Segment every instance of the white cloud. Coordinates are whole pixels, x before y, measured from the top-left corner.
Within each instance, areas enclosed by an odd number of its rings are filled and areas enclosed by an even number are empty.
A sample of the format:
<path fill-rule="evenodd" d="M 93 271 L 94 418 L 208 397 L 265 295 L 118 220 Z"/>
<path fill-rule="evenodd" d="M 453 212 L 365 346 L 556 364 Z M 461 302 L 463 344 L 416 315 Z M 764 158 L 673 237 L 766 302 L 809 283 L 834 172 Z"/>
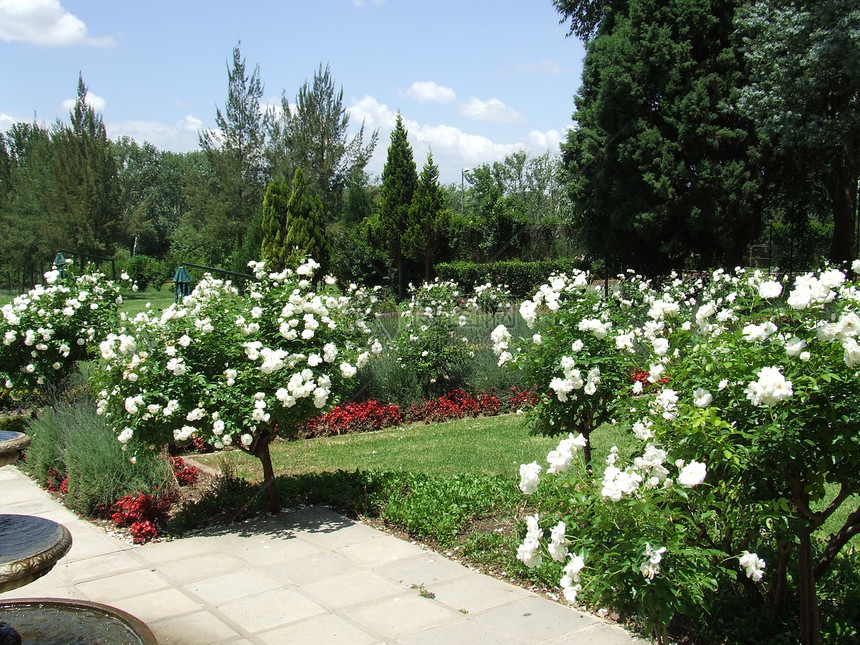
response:
<path fill-rule="evenodd" d="M 476 98 L 471 98 L 460 106 L 460 113 L 471 119 L 488 122 L 508 124 L 521 123 L 525 121 L 524 116 L 498 99 L 492 98 L 487 101 L 483 101 Z"/>
<path fill-rule="evenodd" d="M 5 132 L 9 130 L 14 123 L 18 122 L 18 120 L 9 115 L 4 113 L 0 113 L 0 132 Z"/>
<path fill-rule="evenodd" d="M 97 112 L 103 112 L 106 106 L 106 100 L 100 96 L 96 95 L 89 91 L 88 90 L 85 99 L 87 105 L 93 108 Z M 65 99 L 61 105 L 64 110 L 73 110 L 75 106 L 76 101 L 75 97 L 70 99 Z"/>
<path fill-rule="evenodd" d="M 415 157 L 416 163 L 420 166 L 426 155 L 426 150 L 432 150 L 435 156 L 456 159 L 466 165 L 477 165 L 502 159 L 506 156 L 522 148 L 521 144 L 507 144 L 497 143 L 484 136 L 466 133 L 458 128 L 447 125 L 421 125 L 414 123 L 408 127 L 409 133 L 416 143 L 416 152 Z"/>
<path fill-rule="evenodd" d="M 83 44 L 88 45 L 105 46 L 114 44 L 114 39 L 110 37 L 95 38 L 90 36 L 84 22 L 64 9 L 58 0 L 0 0 L 0 39 L 7 41 L 20 41 L 42 46 L 59 46 Z"/>
<path fill-rule="evenodd" d="M 568 126 L 563 132 L 553 129 L 543 132 L 536 130 L 531 130 L 527 136 L 527 140 L 532 150 L 538 151 L 538 154 L 548 149 L 554 153 L 559 153 L 561 142 L 566 139 L 567 131 L 572 126 Z"/>
<path fill-rule="evenodd" d="M 514 67 L 515 71 L 533 74 L 554 75 L 559 75 L 568 72 L 552 59 L 544 59 L 536 63 L 534 62 L 528 62 L 519 64 Z"/>
<path fill-rule="evenodd" d="M 199 149 L 199 132 L 205 128 L 202 120 L 192 115 L 188 115 L 172 124 L 138 120 L 109 122 L 105 123 L 108 137 L 115 140 L 123 136 L 128 136 L 139 143 L 148 142 L 160 150 L 167 150 L 180 153 Z"/>
<path fill-rule="evenodd" d="M 364 121 L 366 130 L 371 131 L 375 129 L 385 130 L 389 130 L 394 128 L 396 121 L 396 114 L 386 104 L 380 104 L 373 96 L 365 95 L 361 99 L 353 100 L 352 105 L 347 109 L 351 123 L 357 127 Z"/>
<path fill-rule="evenodd" d="M 436 102 L 444 104 L 450 103 L 456 99 L 456 95 L 453 89 L 439 85 L 432 81 L 416 81 L 406 90 L 406 95 L 422 104 L 429 102 Z"/>

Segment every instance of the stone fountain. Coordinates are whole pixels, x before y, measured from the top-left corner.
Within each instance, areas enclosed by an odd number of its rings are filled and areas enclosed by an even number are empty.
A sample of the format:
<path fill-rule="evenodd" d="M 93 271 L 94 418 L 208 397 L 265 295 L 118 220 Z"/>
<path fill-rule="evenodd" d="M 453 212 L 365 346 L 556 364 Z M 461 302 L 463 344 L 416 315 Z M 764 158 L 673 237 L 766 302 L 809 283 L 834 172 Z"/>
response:
<path fill-rule="evenodd" d="M 0 600 L 0 645 L 23 643 L 25 645 L 85 645 L 91 643 L 140 645 L 157 645 L 157 641 L 146 625 L 126 612 L 98 603 L 57 599 L 26 598 L 15 600 Z M 64 526 L 49 520 L 28 515 L 0 514 L 0 593 L 19 588 L 45 575 L 71 549 L 72 541 L 70 533 Z M 0 431 L 0 467 L 15 462 L 30 443 L 29 437 L 20 432 Z"/>

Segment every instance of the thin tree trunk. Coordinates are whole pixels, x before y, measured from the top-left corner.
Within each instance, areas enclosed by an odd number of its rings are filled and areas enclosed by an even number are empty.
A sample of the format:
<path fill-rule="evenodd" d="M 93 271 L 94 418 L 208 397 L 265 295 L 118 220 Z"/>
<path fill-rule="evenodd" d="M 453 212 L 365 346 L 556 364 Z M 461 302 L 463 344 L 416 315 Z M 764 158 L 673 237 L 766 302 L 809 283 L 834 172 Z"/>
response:
<path fill-rule="evenodd" d="M 820 645 L 820 627 L 812 559 L 811 538 L 810 531 L 805 531 L 800 535 L 799 556 L 799 578 L 798 582 L 800 613 L 801 643 L 805 645 Z"/>
<path fill-rule="evenodd" d="M 279 498 L 275 484 L 275 478 L 268 441 L 263 440 L 254 450 L 254 455 L 260 460 L 263 471 L 264 483 L 267 499 L 269 512 L 276 514 L 280 512 L 281 508 Z"/>

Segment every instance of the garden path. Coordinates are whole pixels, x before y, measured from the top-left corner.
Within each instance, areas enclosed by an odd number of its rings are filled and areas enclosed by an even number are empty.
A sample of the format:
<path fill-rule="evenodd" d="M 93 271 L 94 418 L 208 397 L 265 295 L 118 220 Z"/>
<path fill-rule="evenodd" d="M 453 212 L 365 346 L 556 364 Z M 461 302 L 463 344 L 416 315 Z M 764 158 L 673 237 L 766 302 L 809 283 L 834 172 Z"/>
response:
<path fill-rule="evenodd" d="M 72 514 L 15 467 L 0 467 L 0 512 L 36 515 L 62 523 L 74 536 L 71 551 L 46 576 L 24 588 L 0 595 L 0 599 L 43 597 L 80 599 L 108 604 L 128 612 L 146 622 L 161 645 L 279 645 L 287 643 L 410 644 L 560 644 L 627 645 L 638 642 L 620 627 L 584 612 L 558 604 L 526 590 L 479 573 L 414 544 L 386 534 L 324 508 L 309 508 L 204 531 L 182 539 L 132 546 Z"/>

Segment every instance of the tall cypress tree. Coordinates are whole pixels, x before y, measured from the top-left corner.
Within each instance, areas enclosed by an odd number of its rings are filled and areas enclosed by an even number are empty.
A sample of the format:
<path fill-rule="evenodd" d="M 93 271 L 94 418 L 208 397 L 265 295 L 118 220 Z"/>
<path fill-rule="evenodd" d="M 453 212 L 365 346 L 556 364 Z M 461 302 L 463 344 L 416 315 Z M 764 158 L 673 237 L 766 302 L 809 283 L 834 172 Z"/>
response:
<path fill-rule="evenodd" d="M 443 194 L 439 181 L 439 168 L 433 161 L 432 153 L 428 153 L 427 160 L 422 170 L 409 212 L 409 217 L 402 238 L 403 251 L 407 258 L 420 262 L 423 266 L 425 280 L 430 280 L 436 255 L 440 249 L 444 232 L 447 228 L 448 212 L 445 207 Z"/>
<path fill-rule="evenodd" d="M 287 227 L 284 245 L 288 252 L 288 260 L 294 262 L 303 257 L 314 258 L 320 265 L 320 275 L 327 272 L 329 261 L 329 246 L 326 239 L 324 209 L 320 197 L 309 190 L 305 181 L 303 168 L 299 167 L 296 171 L 293 179 L 292 190 L 287 207 Z"/>
<path fill-rule="evenodd" d="M 373 227 L 373 240 L 375 248 L 383 250 L 393 264 L 398 294 L 402 298 L 406 291 L 405 256 L 401 242 L 409 221 L 409 212 L 418 182 L 418 177 L 411 146 L 408 142 L 408 134 L 403 124 L 402 115 L 398 112 L 396 118 L 396 125 L 390 136 L 390 143 L 387 153 L 387 159 L 383 170 L 378 215 Z"/>
<path fill-rule="evenodd" d="M 288 210 L 291 190 L 286 181 L 279 179 L 274 179 L 269 183 L 263 200 L 262 221 L 262 228 L 263 238 L 261 248 L 261 257 L 268 262 L 269 266 L 272 270 L 279 271 L 284 268 L 288 255 L 284 243 L 287 233 Z"/>

